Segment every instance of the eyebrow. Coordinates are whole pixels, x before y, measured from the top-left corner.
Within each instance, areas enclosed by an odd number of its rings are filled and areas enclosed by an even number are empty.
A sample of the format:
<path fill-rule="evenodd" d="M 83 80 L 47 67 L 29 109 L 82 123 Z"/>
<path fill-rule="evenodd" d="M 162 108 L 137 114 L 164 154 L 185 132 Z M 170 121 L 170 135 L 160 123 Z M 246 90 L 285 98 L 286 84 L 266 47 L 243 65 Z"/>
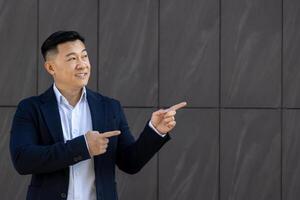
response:
<path fill-rule="evenodd" d="M 76 53 L 74 52 L 70 52 L 72 53 L 68 53 L 65 57 L 67 57 L 72 55 L 76 55 Z M 88 50 L 84 49 L 80 52 L 82 52 L 86 51 L 87 53 L 87 51 Z"/>

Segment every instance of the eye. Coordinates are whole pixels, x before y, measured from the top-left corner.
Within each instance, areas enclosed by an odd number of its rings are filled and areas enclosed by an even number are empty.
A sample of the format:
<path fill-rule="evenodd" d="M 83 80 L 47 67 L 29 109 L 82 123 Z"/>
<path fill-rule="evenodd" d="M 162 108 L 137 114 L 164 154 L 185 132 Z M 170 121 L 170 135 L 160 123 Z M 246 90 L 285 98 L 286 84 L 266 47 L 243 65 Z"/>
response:
<path fill-rule="evenodd" d="M 74 57 L 69 58 L 67 61 L 77 60 L 76 59 L 75 57 Z"/>
<path fill-rule="evenodd" d="M 83 55 L 83 58 L 87 58 L 89 56 L 87 55 Z"/>

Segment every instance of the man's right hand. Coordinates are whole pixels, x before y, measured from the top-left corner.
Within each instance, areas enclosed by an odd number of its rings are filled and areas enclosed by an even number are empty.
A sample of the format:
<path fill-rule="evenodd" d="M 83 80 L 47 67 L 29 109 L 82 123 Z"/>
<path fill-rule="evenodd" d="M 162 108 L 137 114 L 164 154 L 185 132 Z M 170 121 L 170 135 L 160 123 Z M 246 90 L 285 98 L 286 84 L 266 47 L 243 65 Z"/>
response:
<path fill-rule="evenodd" d="M 98 131 L 88 131 L 85 136 L 88 145 L 89 151 L 91 157 L 94 156 L 98 155 L 103 154 L 105 153 L 108 146 L 109 140 L 108 138 L 121 134 L 121 132 L 119 131 L 111 131 L 100 134 Z"/>

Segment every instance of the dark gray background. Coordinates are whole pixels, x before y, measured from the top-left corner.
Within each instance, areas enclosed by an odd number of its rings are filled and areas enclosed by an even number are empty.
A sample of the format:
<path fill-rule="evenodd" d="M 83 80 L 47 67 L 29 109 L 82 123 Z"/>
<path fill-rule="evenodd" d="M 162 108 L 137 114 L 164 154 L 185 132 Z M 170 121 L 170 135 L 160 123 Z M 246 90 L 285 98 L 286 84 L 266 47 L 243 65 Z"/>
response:
<path fill-rule="evenodd" d="M 0 0 L 0 92 L 0 192 L 2 200 L 15 200 L 24 199 L 29 177 L 18 175 L 13 169 L 8 151 L 9 133 L 12 118 L 18 103 L 22 98 L 39 94 L 50 86 L 51 78 L 45 72 L 39 49 L 41 44 L 48 35 L 57 30 L 77 30 L 85 36 L 92 65 L 92 76 L 88 86 L 104 94 L 118 99 L 123 103 L 132 132 L 137 136 L 153 112 L 159 108 L 166 107 L 184 100 L 188 102 L 188 107 L 177 113 L 177 125 L 172 134 L 172 139 L 147 165 L 139 174 L 131 176 L 118 171 L 118 191 L 121 200 L 294 200 L 300 200 L 300 63 L 300 0 L 294 0 L 62 0 Z"/>

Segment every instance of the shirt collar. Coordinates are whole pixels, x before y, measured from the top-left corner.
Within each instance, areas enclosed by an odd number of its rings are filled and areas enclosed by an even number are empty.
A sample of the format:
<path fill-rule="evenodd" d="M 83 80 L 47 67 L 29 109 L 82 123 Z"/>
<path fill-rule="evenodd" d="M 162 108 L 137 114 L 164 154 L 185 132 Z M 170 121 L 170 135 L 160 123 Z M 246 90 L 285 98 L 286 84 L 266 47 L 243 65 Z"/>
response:
<path fill-rule="evenodd" d="M 54 82 L 53 87 L 53 88 L 56 98 L 56 99 L 58 103 L 59 104 L 64 103 L 69 104 L 69 102 L 67 100 L 61 93 L 56 86 Z M 78 102 L 82 101 L 86 101 L 87 100 L 86 95 L 86 87 L 83 87 L 81 96 Z"/>

